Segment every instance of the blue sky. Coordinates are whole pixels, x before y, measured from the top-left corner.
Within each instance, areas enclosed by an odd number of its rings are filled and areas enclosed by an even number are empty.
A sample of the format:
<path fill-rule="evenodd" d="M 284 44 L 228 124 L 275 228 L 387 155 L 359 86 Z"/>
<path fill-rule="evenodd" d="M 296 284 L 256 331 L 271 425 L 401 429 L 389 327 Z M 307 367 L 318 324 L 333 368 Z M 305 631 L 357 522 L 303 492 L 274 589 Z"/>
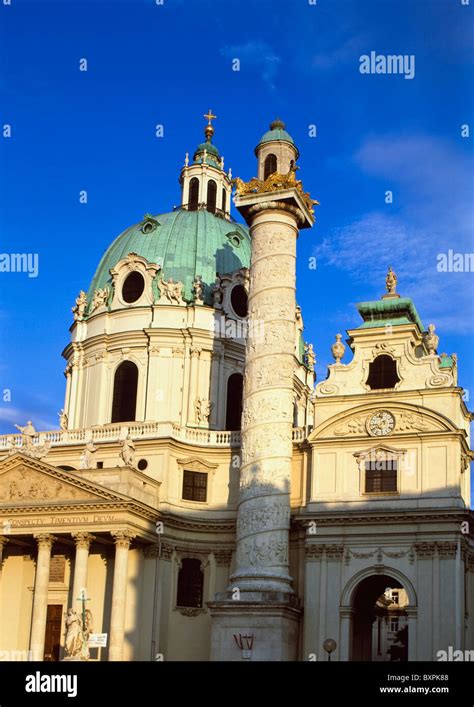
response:
<path fill-rule="evenodd" d="M 103 250 L 124 228 L 140 220 L 145 212 L 162 213 L 179 203 L 178 173 L 184 158 L 202 140 L 203 114 L 210 106 L 217 115 L 215 141 L 233 173 L 247 179 L 255 174 L 254 146 L 273 118 L 281 116 L 298 145 L 303 184 L 320 203 L 315 229 L 301 233 L 298 246 L 298 299 L 304 310 L 305 338 L 315 345 L 318 379 L 324 379 L 335 334 L 360 323 L 353 303 L 381 296 L 388 264 L 397 270 L 400 294 L 413 297 L 424 323 L 435 322 L 442 351 L 458 353 L 460 382 L 474 399 L 474 369 L 471 355 L 474 299 L 473 273 L 439 273 L 436 268 L 438 253 L 473 251 L 472 138 L 461 137 L 461 124 L 473 125 L 472 62 L 473 7 L 458 0 L 318 0 L 315 6 L 304 0 L 168 0 L 159 6 L 155 0 L 31 2 L 13 0 L 11 6 L 0 5 L 0 123 L 12 125 L 12 138 L 0 138 L 1 162 L 0 251 L 39 253 L 39 277 L 2 273 L 0 283 L 0 388 L 12 390 L 12 402 L 0 404 L 0 432 L 13 432 L 13 423 L 32 419 L 38 429 L 54 429 L 64 393 L 62 349 L 68 343 L 72 304 L 80 289 L 87 289 Z M 371 53 L 415 55 L 415 77 L 409 81 L 401 75 L 364 75 L 359 72 L 359 56 Z M 164 125 L 164 138 L 155 137 L 155 124 Z M 88 72 L 79 72 L 79 59 L 87 58 Z M 87 190 L 88 204 L 79 204 L 79 191 Z M 307 267 L 311 256 L 317 256 L 317 270 Z M 232 59 L 240 58 L 240 71 L 232 71 Z M 317 126 L 317 138 L 309 137 L 309 125 Z M 393 204 L 384 202 L 387 190 L 393 191 Z"/>

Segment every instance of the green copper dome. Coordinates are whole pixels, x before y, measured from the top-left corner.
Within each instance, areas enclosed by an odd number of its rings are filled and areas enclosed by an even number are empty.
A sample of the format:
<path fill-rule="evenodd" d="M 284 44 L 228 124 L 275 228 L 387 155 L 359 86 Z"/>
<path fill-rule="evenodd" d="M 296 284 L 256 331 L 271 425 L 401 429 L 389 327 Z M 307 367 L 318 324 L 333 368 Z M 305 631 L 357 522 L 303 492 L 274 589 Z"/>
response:
<path fill-rule="evenodd" d="M 288 142 L 295 145 L 294 141 L 290 134 L 285 130 L 285 123 L 280 120 L 274 120 L 270 125 L 270 130 L 265 133 L 260 140 L 255 150 L 257 151 L 258 147 L 264 143 L 278 140 Z"/>
<path fill-rule="evenodd" d="M 192 286 L 197 275 L 202 276 L 204 302 L 212 305 L 212 290 L 217 274 L 229 273 L 250 265 L 250 237 L 246 226 L 220 218 L 206 211 L 188 211 L 181 208 L 169 213 L 165 213 L 152 217 L 146 216 L 142 222 L 128 228 L 120 234 L 106 250 L 93 277 L 88 295 L 88 301 L 91 302 L 95 290 L 107 286 L 111 289 L 112 278 L 109 271 L 131 252 L 146 258 L 149 262 L 161 265 L 161 269 L 154 280 L 155 301 L 160 298 L 157 282 L 163 272 L 165 279 L 172 278 L 183 283 L 183 298 L 189 302 L 194 301 Z M 146 222 L 154 229 L 147 233 Z"/>
<path fill-rule="evenodd" d="M 203 143 L 199 144 L 195 151 L 193 158 L 195 164 L 202 164 L 204 156 L 204 151 L 206 151 L 206 164 L 209 164 L 214 167 L 221 169 L 221 156 L 217 147 L 209 140 Z"/>

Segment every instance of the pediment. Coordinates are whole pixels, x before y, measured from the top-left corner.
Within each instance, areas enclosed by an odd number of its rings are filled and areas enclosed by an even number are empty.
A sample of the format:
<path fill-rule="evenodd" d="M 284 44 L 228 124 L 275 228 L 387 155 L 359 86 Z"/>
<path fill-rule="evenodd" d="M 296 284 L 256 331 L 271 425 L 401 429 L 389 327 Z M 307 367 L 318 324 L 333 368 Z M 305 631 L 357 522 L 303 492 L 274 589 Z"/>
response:
<path fill-rule="evenodd" d="M 181 458 L 176 460 L 179 466 L 187 470 L 192 471 L 197 471 L 208 472 L 215 471 L 218 465 L 203 460 L 197 457 L 190 457 L 186 458 Z"/>
<path fill-rule="evenodd" d="M 15 503 L 51 503 L 67 501 L 77 502 L 90 501 L 118 500 L 118 495 L 84 479 L 76 477 L 72 477 L 71 473 L 56 468 L 43 462 L 28 458 L 20 454 L 15 455 L 0 463 L 0 503 L 10 504 Z"/>
<path fill-rule="evenodd" d="M 416 406 L 393 404 L 370 405 L 361 406 L 333 417 L 319 425 L 311 434 L 308 440 L 309 442 L 323 438 L 343 438 L 366 437 L 370 439 L 382 439 L 386 436 L 375 437 L 369 431 L 368 422 L 372 416 L 381 411 L 388 411 L 393 418 L 393 427 L 387 437 L 390 438 L 399 435 L 427 433 L 433 432 L 452 431 L 454 427 L 450 421 L 434 411 Z"/>

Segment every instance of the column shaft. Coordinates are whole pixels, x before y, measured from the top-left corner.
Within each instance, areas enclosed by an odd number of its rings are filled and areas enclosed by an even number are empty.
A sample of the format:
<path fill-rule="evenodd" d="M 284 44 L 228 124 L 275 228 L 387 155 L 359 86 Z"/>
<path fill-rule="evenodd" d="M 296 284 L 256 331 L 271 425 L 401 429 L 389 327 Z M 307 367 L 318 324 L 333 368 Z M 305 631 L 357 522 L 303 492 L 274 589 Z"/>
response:
<path fill-rule="evenodd" d="M 112 600 L 110 627 L 109 658 L 110 661 L 122 661 L 125 624 L 126 595 L 127 589 L 128 559 L 128 554 L 133 535 L 125 531 L 114 532 L 116 550 L 115 555 Z"/>
<path fill-rule="evenodd" d="M 30 649 L 33 660 L 43 660 L 47 614 L 47 608 L 51 550 L 55 537 L 46 534 L 34 536 L 38 544 L 33 605 L 30 644 Z"/>
<path fill-rule="evenodd" d="M 78 600 L 82 589 L 87 589 L 87 584 L 88 562 L 90 544 L 94 537 L 87 533 L 73 533 L 72 535 L 76 542 L 76 548 L 73 585 L 72 602 L 71 600 L 72 607 L 81 608 L 82 611 L 82 606 Z"/>
<path fill-rule="evenodd" d="M 251 276 L 249 299 L 249 334 L 246 350 L 246 369 L 242 426 L 242 459 L 240 496 L 237 527 L 237 568 L 230 582 L 241 589 L 253 591 L 270 590 L 291 592 L 291 580 L 288 569 L 289 559 L 290 485 L 292 461 L 292 430 L 295 314 L 295 277 L 297 228 L 295 218 L 283 210 L 258 213 L 251 225 L 252 249 Z"/>

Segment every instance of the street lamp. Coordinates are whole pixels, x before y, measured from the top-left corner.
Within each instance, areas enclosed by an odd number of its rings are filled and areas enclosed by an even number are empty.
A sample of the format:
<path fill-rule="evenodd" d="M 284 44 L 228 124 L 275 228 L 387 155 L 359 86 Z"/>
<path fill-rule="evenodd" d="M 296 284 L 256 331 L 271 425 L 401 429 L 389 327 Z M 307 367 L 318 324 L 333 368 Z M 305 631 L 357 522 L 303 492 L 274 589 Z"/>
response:
<path fill-rule="evenodd" d="M 335 640 L 330 638 L 331 639 L 326 639 L 323 644 L 324 651 L 325 650 L 328 654 L 328 660 L 330 663 L 331 659 L 331 653 L 337 648 L 337 644 Z"/>

